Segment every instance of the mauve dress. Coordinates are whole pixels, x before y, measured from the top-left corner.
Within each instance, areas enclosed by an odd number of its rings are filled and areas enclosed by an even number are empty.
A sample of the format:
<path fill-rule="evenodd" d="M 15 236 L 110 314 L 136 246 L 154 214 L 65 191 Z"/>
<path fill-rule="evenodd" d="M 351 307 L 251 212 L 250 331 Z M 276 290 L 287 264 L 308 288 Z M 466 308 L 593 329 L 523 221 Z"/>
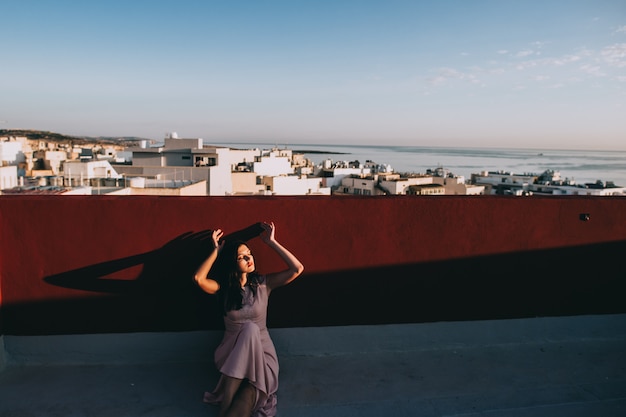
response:
<path fill-rule="evenodd" d="M 222 375 L 214 391 L 205 393 L 204 401 L 211 404 L 219 404 L 223 397 L 222 386 L 224 375 L 240 379 L 247 379 L 256 389 L 256 402 L 251 416 L 275 416 L 276 412 L 279 367 L 276 351 L 267 329 L 266 322 L 268 299 L 270 290 L 266 286 L 265 277 L 261 275 L 255 296 L 249 286 L 244 287 L 243 305 L 241 309 L 229 311 L 224 318 L 225 330 L 223 339 L 215 352 L 215 363 Z"/>

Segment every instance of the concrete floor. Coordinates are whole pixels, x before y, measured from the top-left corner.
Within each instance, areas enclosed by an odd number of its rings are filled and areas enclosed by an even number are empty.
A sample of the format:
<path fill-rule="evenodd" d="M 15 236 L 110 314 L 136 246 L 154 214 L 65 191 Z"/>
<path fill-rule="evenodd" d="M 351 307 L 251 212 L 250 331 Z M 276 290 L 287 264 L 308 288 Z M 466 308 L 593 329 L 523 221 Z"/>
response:
<path fill-rule="evenodd" d="M 513 417 L 574 416 L 597 417 L 626 416 L 626 315 L 533 319 L 313 329 L 277 329 L 272 332 L 280 358 L 280 388 L 278 398 L 278 417 L 420 416 L 509 416 Z M 134 337 L 130 344 L 115 344 L 111 335 L 100 335 L 81 345 L 64 337 L 25 338 L 4 336 L 5 366 L 0 375 L 0 417 L 145 416 L 215 416 L 217 408 L 201 403 L 203 391 L 213 387 L 218 376 L 206 343 L 215 344 L 218 336 L 176 334 L 177 348 L 162 348 L 162 356 L 145 354 L 146 347 L 136 342 L 150 339 L 148 335 L 117 336 L 126 341 Z M 106 347 L 111 356 L 99 356 L 98 348 Z M 116 349 L 122 349 L 128 353 L 120 357 Z"/>

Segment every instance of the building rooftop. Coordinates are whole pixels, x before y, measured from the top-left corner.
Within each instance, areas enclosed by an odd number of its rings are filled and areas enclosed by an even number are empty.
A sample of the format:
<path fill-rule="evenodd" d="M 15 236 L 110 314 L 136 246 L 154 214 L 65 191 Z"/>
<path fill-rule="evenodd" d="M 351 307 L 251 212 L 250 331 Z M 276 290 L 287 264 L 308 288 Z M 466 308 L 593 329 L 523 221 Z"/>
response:
<path fill-rule="evenodd" d="M 250 241 L 262 273 L 284 269 L 284 262 L 258 237 L 263 219 L 277 222 L 280 239 L 308 268 L 300 279 L 272 293 L 267 322 L 280 359 L 279 416 L 462 416 L 469 417 L 626 416 L 626 311 L 622 257 L 626 250 L 626 199 L 576 196 L 519 199 L 502 196 L 471 198 L 461 196 L 360 198 L 259 197 L 239 198 L 230 197 L 76 196 L 10 196 L 0 197 L 0 265 L 0 417 L 41 416 L 211 416 L 218 411 L 200 402 L 204 391 L 213 388 L 218 376 L 212 354 L 221 338 L 222 310 L 218 299 L 201 292 L 191 278 L 214 245 L 208 236 L 215 226 L 227 231 L 226 241 Z"/>
<path fill-rule="evenodd" d="M 8 194 L 31 195 L 57 195 L 62 194 L 70 190 L 69 188 L 57 186 L 25 186 L 23 187 L 16 187 L 2 190 L 0 194 Z"/>
<path fill-rule="evenodd" d="M 278 417 L 337 416 L 513 416 L 517 417 L 586 416 L 626 416 L 626 314 L 396 325 L 277 329 L 270 331 L 277 347 L 281 369 L 278 402 Z M 212 351 L 220 336 L 217 332 L 163 333 L 96 335 L 4 337 L 8 365 L 0 375 L 0 416 L 156 416 L 217 416 L 217 408 L 201 403 L 203 390 L 214 388 L 218 375 L 212 363 Z"/>

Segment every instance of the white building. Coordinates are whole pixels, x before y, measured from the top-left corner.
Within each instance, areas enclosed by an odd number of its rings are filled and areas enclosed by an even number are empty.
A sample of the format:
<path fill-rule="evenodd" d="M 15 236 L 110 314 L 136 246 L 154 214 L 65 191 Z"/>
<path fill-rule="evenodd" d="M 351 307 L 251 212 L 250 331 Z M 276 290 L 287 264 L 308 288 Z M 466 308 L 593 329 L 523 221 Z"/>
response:
<path fill-rule="evenodd" d="M 45 151 L 45 155 L 44 160 L 45 169 L 47 169 L 51 171 L 53 175 L 59 175 L 62 167 L 63 162 L 67 160 L 67 153 L 64 151 Z"/>
<path fill-rule="evenodd" d="M 353 175 L 343 178 L 341 185 L 336 193 L 345 194 L 364 195 L 368 196 L 375 195 L 405 195 L 411 186 L 428 184 L 432 184 L 433 180 L 432 176 L 423 176 L 403 177 L 399 174 L 384 174 L 367 175 L 361 176 L 357 175 Z"/>
<path fill-rule="evenodd" d="M 408 177 L 401 177 L 400 174 L 380 174 L 378 177 L 379 188 L 385 191 L 386 194 L 397 195 L 403 195 L 407 194 L 409 187 L 419 185 L 433 184 L 433 176 L 419 175 Z"/>
<path fill-rule="evenodd" d="M 273 195 L 330 195 L 331 191 L 329 187 L 324 187 L 322 183 L 322 179 L 318 177 L 311 177 L 292 175 L 281 175 L 277 176 L 268 176 L 262 177 L 262 183 L 267 186 L 267 191 Z"/>
<path fill-rule="evenodd" d="M 237 149 L 229 148 L 229 162 L 232 171 L 253 171 L 253 165 L 257 158 L 261 156 L 261 151 L 259 148 L 247 149 Z"/>
<path fill-rule="evenodd" d="M 125 150 L 119 148 L 114 146 L 106 146 L 101 149 L 100 153 L 96 154 L 97 159 L 101 159 L 108 160 L 111 162 L 119 164 L 131 163 L 132 159 L 132 152 Z"/>
<path fill-rule="evenodd" d="M 378 178 L 373 175 L 350 175 L 342 179 L 340 187 L 336 191 L 336 193 L 341 194 L 366 195 L 366 196 L 379 195 L 383 195 L 387 193 L 378 187 Z"/>
<path fill-rule="evenodd" d="M 192 182 L 194 181 L 172 180 L 150 179 L 140 177 L 136 178 L 131 178 L 126 182 L 127 187 L 119 188 L 106 192 L 107 195 L 153 195 L 164 196 L 206 196 L 206 185 L 204 181 Z M 100 190 L 94 190 L 97 192 Z"/>
<path fill-rule="evenodd" d="M 232 185 L 232 195 L 262 195 L 271 194 L 271 192 L 267 192 L 267 187 L 255 173 L 251 171 L 234 171 L 231 173 Z"/>
<path fill-rule="evenodd" d="M 530 189 L 532 184 L 537 181 L 539 175 L 526 173 L 524 174 L 515 174 L 510 172 L 502 171 L 490 172 L 484 171 L 480 173 L 471 175 L 471 183 L 475 185 L 484 186 L 485 190 L 485 194 L 515 194 L 524 195 L 532 193 Z"/>
<path fill-rule="evenodd" d="M 359 176 L 365 176 L 373 174 L 371 167 L 366 167 L 362 164 L 354 162 L 340 161 L 334 162 L 330 159 L 327 159 L 315 168 L 314 174 L 323 178 L 324 186 L 329 187 L 333 190 L 337 190 L 342 186 L 342 182 L 344 178 L 354 175 Z"/>
<path fill-rule="evenodd" d="M 292 165 L 291 156 L 291 150 L 285 150 L 273 149 L 269 151 L 263 151 L 259 157 L 257 157 L 253 165 L 253 170 L 257 175 L 262 177 L 271 176 L 289 175 L 294 173 L 294 169 Z"/>
<path fill-rule="evenodd" d="M 24 161 L 23 148 L 22 142 L 16 141 L 12 141 L 4 140 L 0 142 L 0 160 L 3 165 L 17 165 L 17 163 Z"/>
<path fill-rule="evenodd" d="M 485 185 L 466 184 L 463 176 L 453 177 L 439 177 L 435 176 L 433 179 L 433 184 L 438 184 L 443 186 L 445 191 L 444 195 L 481 195 L 485 193 Z"/>
<path fill-rule="evenodd" d="M 166 137 L 162 146 L 133 148 L 132 166 L 117 167 L 119 171 L 129 178 L 140 176 L 154 178 L 179 179 L 206 182 L 206 195 L 228 195 L 275 194 L 284 192 L 293 195 L 306 194 L 311 189 L 321 193 L 325 192 L 322 187 L 312 187 L 310 180 L 298 182 L 298 187 L 290 182 L 290 186 L 280 185 L 276 191 L 273 182 L 269 185 L 263 178 L 294 175 L 294 167 L 292 163 L 293 152 L 288 149 L 275 149 L 262 151 L 257 148 L 251 149 L 235 149 L 204 144 L 202 138 L 182 139 L 173 134 Z M 276 184 L 281 184 L 286 180 L 278 180 Z"/>
<path fill-rule="evenodd" d="M 409 195 L 430 195 L 428 196 L 437 195 L 445 195 L 445 188 L 440 184 L 431 183 L 427 184 L 422 184 L 412 185 L 407 189 L 406 194 Z"/>
<path fill-rule="evenodd" d="M 531 187 L 531 191 L 535 194 L 550 195 L 560 196 L 563 195 L 591 196 L 626 196 L 626 187 L 617 186 L 601 183 L 590 183 L 582 185 L 570 184 L 566 185 L 552 184 L 536 184 Z"/>
<path fill-rule="evenodd" d="M 67 180 L 67 184 L 71 186 L 82 185 L 88 184 L 90 180 L 95 179 L 122 178 L 122 175 L 115 170 L 108 161 L 99 161 L 66 161 L 63 165 L 63 175 Z"/>
<path fill-rule="evenodd" d="M 174 133 L 165 138 L 163 146 L 151 147 L 140 147 L 129 149 L 133 153 L 131 166 L 118 166 L 117 169 L 124 175 L 131 177 L 139 176 L 175 180 L 182 179 L 196 182 L 203 181 L 206 186 L 205 195 L 227 195 L 232 194 L 231 165 L 231 156 L 229 148 L 212 146 L 204 146 L 202 138 L 180 139 Z"/>
<path fill-rule="evenodd" d="M 17 166 L 14 165 L 10 166 L 0 166 L 0 190 L 11 189 L 9 188 L 17 187 L 18 183 Z"/>
<path fill-rule="evenodd" d="M 451 195 L 463 195 L 484 194 L 484 186 L 470 185 L 464 183 L 464 178 L 451 175 L 443 176 L 438 176 L 437 172 L 431 174 L 429 169 L 429 174 L 416 174 L 405 176 L 395 173 L 381 173 L 370 175 L 353 175 L 343 178 L 340 187 L 335 191 L 339 194 L 372 195 L 442 194 Z"/>
<path fill-rule="evenodd" d="M 506 172 L 484 172 L 480 174 L 472 174 L 472 183 L 485 185 L 486 192 L 490 194 L 523 195 L 541 194 L 544 195 L 575 195 L 598 196 L 623 196 L 626 192 L 626 187 L 616 186 L 610 182 L 605 184 L 601 181 L 594 183 L 578 184 L 574 181 L 566 179 L 562 179 L 559 171 L 547 170 L 540 174 L 527 174 L 519 175 Z"/>

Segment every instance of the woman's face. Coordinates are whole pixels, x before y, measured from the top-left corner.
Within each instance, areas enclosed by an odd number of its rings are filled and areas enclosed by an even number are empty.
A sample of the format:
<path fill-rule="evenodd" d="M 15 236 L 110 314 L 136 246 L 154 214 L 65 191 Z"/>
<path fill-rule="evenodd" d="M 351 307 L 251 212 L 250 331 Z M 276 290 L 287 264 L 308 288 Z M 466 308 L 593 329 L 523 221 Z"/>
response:
<path fill-rule="evenodd" d="M 238 271 L 244 273 L 248 274 L 249 273 L 254 272 L 255 268 L 254 258 L 249 248 L 245 245 L 240 245 L 237 250 L 237 255 L 236 259 Z"/>

